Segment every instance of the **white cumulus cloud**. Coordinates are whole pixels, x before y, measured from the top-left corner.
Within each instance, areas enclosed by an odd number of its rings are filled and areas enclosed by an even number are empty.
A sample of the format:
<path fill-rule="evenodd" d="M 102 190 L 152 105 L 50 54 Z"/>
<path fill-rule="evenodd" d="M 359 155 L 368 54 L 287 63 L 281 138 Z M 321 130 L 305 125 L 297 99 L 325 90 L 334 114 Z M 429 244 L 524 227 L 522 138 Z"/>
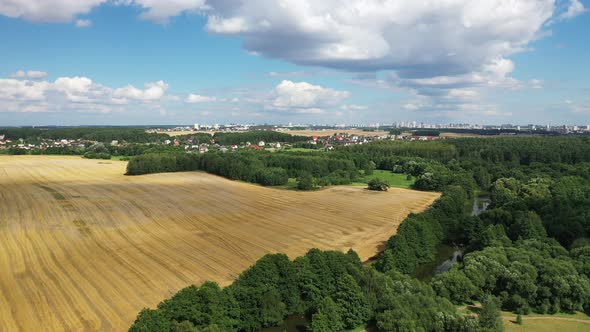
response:
<path fill-rule="evenodd" d="M 587 10 L 581 2 L 580 0 L 570 0 L 566 11 L 562 13 L 559 17 L 561 19 L 570 19 L 580 15 L 585 12 L 587 11 Z"/>
<path fill-rule="evenodd" d="M 189 94 L 187 98 L 186 97 L 185 102 L 190 103 L 198 103 L 213 102 L 217 100 L 216 97 L 206 96 L 201 95 L 197 94 Z"/>
<path fill-rule="evenodd" d="M 340 91 L 315 85 L 305 82 L 293 82 L 288 80 L 284 80 L 276 86 L 271 96 L 271 102 L 270 107 L 283 110 L 291 110 L 295 109 L 300 111 L 304 109 L 317 109 L 328 106 L 334 106 L 350 96 L 349 91 Z"/>
<path fill-rule="evenodd" d="M 79 76 L 73 77 L 60 77 L 53 81 L 7 78 L 9 79 L 0 79 L 0 112 L 53 112 L 60 111 L 93 112 L 105 113 L 116 110 L 124 110 L 125 106 L 140 105 L 149 106 L 155 108 L 160 106 L 168 86 L 165 82 L 161 81 L 146 83 L 144 89 L 138 89 L 130 85 L 116 89 L 94 82 L 90 78 Z"/>
<path fill-rule="evenodd" d="M 168 88 L 168 84 L 161 80 L 156 82 L 147 83 L 144 85 L 144 89 L 138 89 L 132 85 L 128 85 L 122 88 L 119 88 L 114 91 L 114 96 L 118 98 L 123 98 L 135 100 L 154 100 L 162 98 Z"/>
<path fill-rule="evenodd" d="M 212 33 L 239 36 L 243 41 L 244 48 L 250 53 L 283 60 L 302 65 L 311 65 L 355 72 L 384 72 L 387 80 L 374 78 L 372 84 L 366 78 L 363 84 L 383 85 L 405 89 L 416 97 L 407 104 L 407 109 L 472 110 L 477 109 L 479 100 L 487 95 L 485 90 L 498 89 L 520 89 L 527 85 L 509 76 L 515 70 L 515 64 L 510 58 L 513 54 L 527 51 L 530 43 L 546 35 L 548 24 L 562 16 L 573 17 L 586 10 L 579 0 L 462 0 L 442 1 L 436 0 L 412 1 L 352 0 L 287 0 L 277 1 L 255 0 L 244 1 L 210 0 L 207 12 L 208 22 L 206 28 Z M 283 98 L 274 103 L 277 108 L 289 98 Z M 533 82 L 532 87 L 541 86 Z"/>
<path fill-rule="evenodd" d="M 500 57 L 504 57 L 519 51 L 538 36 L 544 23 L 553 16 L 555 8 L 555 0 L 503 0 L 477 1 L 471 0 L 437 1 L 326 0 L 322 1 L 300 0 L 266 1 L 262 0 L 238 1 L 212 1 L 208 3 L 211 7 L 207 26 L 210 32 L 241 35 L 247 50 L 270 57 L 284 59 L 298 64 L 315 65 L 352 70 L 398 70 L 401 76 L 423 77 L 435 74 L 439 76 L 480 70 L 482 66 Z"/>
<path fill-rule="evenodd" d="M 10 75 L 11 78 L 22 78 L 35 79 L 39 79 L 43 78 L 47 76 L 47 72 L 31 70 L 27 71 L 22 70 L 18 70 L 18 71 Z"/>
<path fill-rule="evenodd" d="M 92 22 L 91 20 L 83 19 L 79 19 L 75 21 L 75 23 L 76 27 L 85 28 L 83 27 L 88 27 L 92 26 Z"/>
<path fill-rule="evenodd" d="M 0 14 L 6 16 L 16 18 L 23 18 L 31 21 L 40 22 L 67 22 L 71 21 L 73 17 L 90 12 L 92 8 L 107 2 L 107 0 L 0 0 Z"/>
<path fill-rule="evenodd" d="M 346 104 L 339 107 L 341 108 L 339 109 L 353 111 L 360 110 L 364 110 L 368 109 L 368 106 L 364 105 L 360 105 L 350 104 L 351 105 Z"/>
<path fill-rule="evenodd" d="M 141 18 L 161 24 L 167 23 L 170 17 L 174 17 L 186 12 L 196 12 L 207 9 L 208 7 L 205 0 L 122 0 L 117 3 L 124 5 L 133 5 L 141 7 L 144 11 L 140 15 Z"/>
<path fill-rule="evenodd" d="M 0 100 L 11 101 L 16 101 L 21 100 L 25 101 L 42 100 L 45 96 L 45 94 L 50 85 L 49 83 L 42 81 L 41 82 L 12 79 L 0 79 Z"/>

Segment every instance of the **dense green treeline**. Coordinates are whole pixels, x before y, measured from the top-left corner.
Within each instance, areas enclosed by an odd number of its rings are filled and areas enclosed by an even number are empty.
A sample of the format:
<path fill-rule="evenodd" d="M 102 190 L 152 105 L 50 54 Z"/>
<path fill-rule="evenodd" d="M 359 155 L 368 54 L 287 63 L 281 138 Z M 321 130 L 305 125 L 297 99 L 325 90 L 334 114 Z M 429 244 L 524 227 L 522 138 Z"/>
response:
<path fill-rule="evenodd" d="M 234 144 L 238 145 L 242 145 L 248 142 L 252 144 L 258 144 L 261 140 L 268 143 L 273 142 L 284 142 L 289 143 L 309 141 L 312 137 L 296 136 L 275 131 L 268 131 L 260 130 L 258 131 L 234 132 L 217 132 L 213 137 L 216 143 L 223 145 L 230 145 Z"/>
<path fill-rule="evenodd" d="M 485 327 L 477 317 L 460 315 L 450 301 L 438 296 L 430 286 L 394 271 L 382 273 L 370 268 L 363 267 L 356 253 L 352 251 L 345 253 L 312 249 L 306 255 L 291 261 L 283 254 L 266 255 L 244 272 L 229 286 L 223 289 L 211 282 L 185 288 L 172 297 L 160 303 L 157 309 L 143 309 L 129 331 L 257 331 L 264 327 L 277 325 L 289 314 L 304 314 L 311 318 L 311 330 L 315 332 L 335 332 L 354 328 L 372 322 L 382 331 L 482 331 Z"/>
<path fill-rule="evenodd" d="M 490 163 L 508 163 L 514 165 L 530 165 L 536 162 L 541 163 L 562 163 L 573 164 L 581 162 L 590 162 L 590 136 L 584 136 L 580 137 L 507 137 L 492 139 L 476 139 L 470 138 L 447 140 L 448 144 L 452 144 L 456 149 L 458 159 L 479 160 Z"/>
<path fill-rule="evenodd" d="M 526 133 L 530 133 L 531 132 L 526 130 L 506 129 L 472 129 L 450 128 L 441 128 L 437 130 L 443 133 L 471 134 L 486 136 L 509 135 L 514 135 Z M 546 135 L 551 133 L 549 132 L 541 132 Z"/>
<path fill-rule="evenodd" d="M 534 312 L 543 314 L 550 313 L 584 311 L 590 304 L 590 276 L 581 267 L 580 261 L 590 262 L 590 247 L 580 250 L 569 252 L 553 240 L 536 238 L 516 241 L 512 244 L 500 230 L 495 240 L 503 243 L 494 243 L 482 250 L 473 252 L 465 256 L 463 264 L 435 277 L 432 284 L 438 294 L 447 298 L 458 304 L 470 302 L 486 294 L 496 295 L 504 309 L 524 314 Z M 579 257 L 573 258 L 576 254 L 584 256 L 583 261 Z M 497 238 L 504 235 L 504 239 Z"/>
<path fill-rule="evenodd" d="M 426 129 L 424 130 L 416 130 L 412 132 L 412 135 L 417 136 L 432 136 L 437 137 L 439 136 L 441 132 L 438 130 L 432 130 Z"/>
<path fill-rule="evenodd" d="M 399 141 L 377 141 L 370 144 L 357 145 L 338 148 L 341 150 L 363 154 L 378 164 L 383 159 L 391 158 L 393 156 L 403 156 L 420 157 L 442 161 L 447 161 L 457 157 L 457 152 L 454 145 L 439 141 L 426 141 L 428 142 L 416 141 L 405 142 Z"/>
<path fill-rule="evenodd" d="M 380 271 L 399 271 L 412 276 L 418 264 L 432 262 L 437 246 L 443 242 L 465 244 L 467 252 L 464 263 L 434 278 L 432 284 L 438 295 L 445 297 L 457 304 L 480 301 L 488 294 L 496 295 L 498 305 L 504 309 L 522 313 L 543 313 L 570 312 L 590 309 L 590 283 L 588 278 L 590 255 L 590 166 L 587 161 L 589 148 L 586 137 L 536 137 L 532 138 L 464 139 L 444 142 L 456 147 L 457 154 L 452 160 L 440 161 L 400 154 L 397 146 L 385 141 L 375 148 L 370 144 L 363 147 L 370 155 L 377 156 L 375 160 L 380 167 L 417 176 L 416 188 L 443 191 L 443 196 L 431 208 L 419 215 L 410 215 L 398 229 L 397 234 L 388 241 L 387 248 L 375 265 Z M 489 210 L 478 216 L 469 216 L 474 190 L 490 191 L 491 203 Z"/>
<path fill-rule="evenodd" d="M 29 150 L 16 147 L 11 147 L 7 149 L 0 150 L 0 154 L 17 155 L 29 155 L 27 154 L 34 155 L 80 155 L 85 152 L 85 148 L 73 147 L 49 147 L 45 149 L 33 149 Z"/>
<path fill-rule="evenodd" d="M 111 145 L 100 143 L 88 145 L 82 147 L 74 146 L 66 146 L 62 147 L 58 146 L 52 146 L 41 149 L 39 148 L 26 149 L 17 147 L 12 147 L 0 150 L 0 154 L 17 155 L 90 155 L 98 153 L 104 153 L 113 156 L 134 156 L 151 153 L 183 153 L 185 152 L 184 148 L 179 146 L 148 144 L 142 144 L 136 143 L 124 145 Z"/>
<path fill-rule="evenodd" d="M 378 164 L 384 163 L 392 157 L 419 157 L 440 162 L 461 161 L 467 161 L 485 163 L 500 163 L 514 165 L 530 165 L 534 163 L 559 163 L 574 164 L 582 162 L 590 162 L 590 136 L 575 136 L 573 137 L 501 137 L 493 139 L 481 139 L 471 138 L 451 139 L 443 141 L 413 141 L 409 142 L 401 141 L 379 141 L 367 144 L 339 148 L 338 151 L 355 152 L 366 156 Z"/>
<path fill-rule="evenodd" d="M 109 143 L 114 140 L 122 142 L 133 143 L 152 143 L 159 142 L 172 138 L 164 133 L 148 133 L 144 129 L 136 128 L 52 128 L 48 129 L 44 128 L 5 128 L 0 130 L 0 134 L 4 134 L 6 139 L 15 140 L 22 139 L 28 142 L 36 142 L 42 139 L 49 139 L 53 140 L 68 139 L 72 140 L 79 139 Z M 217 144 L 224 145 L 243 145 L 249 142 L 256 145 L 261 141 L 268 142 L 304 143 L 312 138 L 310 137 L 292 135 L 275 131 L 248 131 L 246 132 L 218 132 L 213 135 L 206 133 L 193 133 L 186 135 L 178 136 L 174 137 L 181 140 L 192 139 L 194 144 L 201 143 L 209 143 L 213 138 Z"/>
<path fill-rule="evenodd" d="M 6 128 L 0 130 L 0 134 L 5 134 L 5 138 L 13 140 L 22 139 L 28 141 L 33 141 L 41 139 L 50 139 L 54 140 L 65 139 L 81 139 L 109 143 L 114 140 L 123 141 L 131 143 L 144 143 L 161 141 L 169 138 L 167 134 L 147 133 L 144 129 L 130 128 L 65 128 L 49 129 L 27 128 Z"/>
<path fill-rule="evenodd" d="M 222 153 L 190 154 L 182 153 L 145 154 L 132 158 L 127 167 L 127 175 L 137 175 L 153 173 L 201 170 L 231 179 L 261 184 L 269 186 L 286 184 L 289 177 L 300 177 L 308 174 L 324 183 L 331 184 L 339 184 L 350 183 L 357 177 L 357 172 L 353 162 L 349 160 L 315 155 L 261 152 L 253 151 L 238 151 L 240 152 Z"/>
<path fill-rule="evenodd" d="M 379 142 L 337 149 L 333 152 L 291 153 L 288 157 L 281 153 L 208 153 L 182 162 L 199 164 L 199 169 L 232 178 L 228 170 L 233 169 L 236 175 L 251 174 L 241 168 L 283 169 L 288 177 L 295 175 L 307 180 L 343 172 L 350 174 L 374 168 L 412 175 L 417 178 L 415 189 L 442 191 L 442 197 L 422 214 L 410 214 L 389 241 L 384 252 L 373 265 L 362 267 L 355 254 L 324 253 L 314 250 L 291 263 L 284 257 L 264 258 L 224 290 L 216 288 L 217 300 L 204 299 L 197 294 L 200 288 L 191 288 L 195 295 L 181 299 L 174 314 L 169 314 L 164 303 L 156 310 L 144 310 L 132 328 L 133 331 L 254 331 L 263 326 L 277 325 L 288 314 L 307 314 L 311 319 L 311 331 L 340 331 L 355 325 L 371 324 L 381 331 L 500 331 L 502 326 L 497 309 L 501 308 L 523 314 L 568 312 L 590 310 L 590 169 L 588 140 L 583 137 L 512 137 L 489 139 L 460 139 L 441 142 Z M 449 271 L 436 276 L 427 284 L 413 278 L 418 265 L 434 261 L 437 247 L 443 243 L 464 244 L 465 258 Z M 479 318 L 457 314 L 456 305 L 481 301 L 484 310 Z M 477 192 L 488 192 L 491 202 L 488 210 L 478 215 L 472 215 L 473 200 Z M 202 311 L 225 313 L 215 323 Z M 166 159 L 155 163 L 174 168 L 179 161 Z M 211 306 L 220 303 L 224 305 L 212 311 Z M 217 287 L 206 282 L 205 289 Z M 192 311 L 196 318 L 186 319 Z"/>

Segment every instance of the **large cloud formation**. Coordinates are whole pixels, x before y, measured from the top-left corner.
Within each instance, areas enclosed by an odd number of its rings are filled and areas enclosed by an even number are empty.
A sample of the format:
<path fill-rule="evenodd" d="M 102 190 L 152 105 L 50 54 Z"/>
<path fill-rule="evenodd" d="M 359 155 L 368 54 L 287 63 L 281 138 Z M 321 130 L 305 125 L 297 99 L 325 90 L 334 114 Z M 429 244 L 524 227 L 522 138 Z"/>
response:
<path fill-rule="evenodd" d="M 74 20 L 77 15 L 88 13 L 92 8 L 102 4 L 136 6 L 142 9 L 141 18 L 164 24 L 171 17 L 188 12 L 198 12 L 207 16 L 207 30 L 217 34 L 240 35 L 243 39 L 245 48 L 254 53 L 303 65 L 315 65 L 353 71 L 395 70 L 400 77 L 415 78 L 463 74 L 483 70 L 484 67 L 524 49 L 543 32 L 544 25 L 553 20 L 572 18 L 586 11 L 580 0 L 440 0 L 418 1 L 388 0 L 208 0 L 21 0 L 0 0 L 0 14 L 37 21 L 49 22 Z"/>
<path fill-rule="evenodd" d="M 405 77 L 426 77 L 464 73 L 481 69 L 482 65 L 522 50 L 531 41 L 537 38 L 542 27 L 554 14 L 556 7 L 555 0 L 497 0 L 489 1 L 467 0 L 403 1 L 365 0 L 350 1 L 332 0 L 316 1 L 286 0 L 282 1 L 250 0 L 227 5 L 228 1 L 211 1 L 213 10 L 209 15 L 207 27 L 210 32 L 224 34 L 238 34 L 244 38 L 244 46 L 247 50 L 270 57 L 282 59 L 298 64 L 323 66 L 349 70 L 378 70 L 393 69 Z"/>
<path fill-rule="evenodd" d="M 387 78 L 371 83 L 391 88 L 403 88 L 414 97 L 406 105 L 409 110 L 427 109 L 440 111 L 457 110 L 493 113 L 493 106 L 482 101 L 487 90 L 495 88 L 517 89 L 526 85 L 510 77 L 515 65 L 509 58 L 513 54 L 527 50 L 531 42 L 543 36 L 554 21 L 572 18 L 584 12 L 585 8 L 579 0 L 487 0 L 442 0 L 420 1 L 370 0 L 326 0 L 322 1 L 288 0 L 279 1 L 261 0 L 237 1 L 211 0 L 206 29 L 214 34 L 237 35 L 243 38 L 244 47 L 252 53 L 288 61 L 296 64 L 319 66 L 354 72 L 384 72 Z"/>
<path fill-rule="evenodd" d="M 244 48 L 252 53 L 297 64 L 318 66 L 353 72 L 386 72 L 386 78 L 376 83 L 408 89 L 416 98 L 408 104 L 408 109 L 426 108 L 433 105 L 444 108 L 474 107 L 484 88 L 496 87 L 517 88 L 523 84 L 509 77 L 515 66 L 510 59 L 510 55 L 527 50 L 531 43 L 544 35 L 554 22 L 570 19 L 584 13 L 586 9 L 580 0 L 433 0 L 415 1 L 393 0 L 151 0 L 0 0 L 0 14 L 42 22 L 75 22 L 77 16 L 89 13 L 92 8 L 102 4 L 134 6 L 140 9 L 142 19 L 164 24 L 172 17 L 187 13 L 197 13 L 207 17 L 206 29 L 213 34 L 234 35 L 242 38 Z M 127 90 L 127 94 L 132 95 L 138 91 Z"/>

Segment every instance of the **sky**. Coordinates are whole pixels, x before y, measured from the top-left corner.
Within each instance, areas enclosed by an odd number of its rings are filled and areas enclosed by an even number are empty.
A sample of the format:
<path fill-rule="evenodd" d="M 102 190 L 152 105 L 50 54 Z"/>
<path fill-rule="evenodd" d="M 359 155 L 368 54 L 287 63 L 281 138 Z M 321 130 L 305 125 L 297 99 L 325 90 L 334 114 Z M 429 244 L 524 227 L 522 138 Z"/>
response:
<path fill-rule="evenodd" d="M 415 121 L 433 123 L 512 124 L 590 124 L 590 17 L 588 0 L 246 0 L 0 0 L 0 126 L 41 125 L 155 125 L 232 123 L 361 124 Z"/>

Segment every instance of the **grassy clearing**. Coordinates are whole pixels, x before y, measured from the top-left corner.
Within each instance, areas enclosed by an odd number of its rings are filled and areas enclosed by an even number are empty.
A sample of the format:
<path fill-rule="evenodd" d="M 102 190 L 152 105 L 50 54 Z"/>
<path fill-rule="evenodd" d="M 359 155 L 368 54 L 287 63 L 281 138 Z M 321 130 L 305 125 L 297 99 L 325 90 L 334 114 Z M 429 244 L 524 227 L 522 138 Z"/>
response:
<path fill-rule="evenodd" d="M 131 157 L 127 156 L 111 156 L 111 160 L 122 161 L 129 161 Z"/>
<path fill-rule="evenodd" d="M 406 174 L 399 174 L 388 171 L 380 170 L 375 170 L 372 175 L 368 176 L 364 176 L 359 180 L 351 184 L 352 186 L 363 187 L 367 187 L 368 182 L 374 178 L 378 178 L 387 181 L 391 187 L 395 188 L 399 188 L 410 189 L 416 180 L 413 176 L 409 181 Z M 276 186 L 275 188 L 291 190 L 297 190 L 297 178 L 289 178 L 288 183 L 282 186 Z"/>
<path fill-rule="evenodd" d="M 572 321 L 556 319 L 537 319 L 540 317 L 533 317 L 523 316 L 523 324 L 521 325 L 516 324 L 516 315 L 515 317 L 510 319 L 504 318 L 504 331 L 509 332 L 553 332 L 560 331 L 577 332 L 590 331 L 590 320 L 586 323 L 577 321 Z"/>
<path fill-rule="evenodd" d="M 573 314 L 563 313 L 559 313 L 551 315 L 534 314 L 534 313 L 527 315 L 523 315 L 524 318 L 529 317 L 546 317 L 544 318 L 550 317 L 565 318 L 569 319 L 584 320 L 588 321 L 590 324 L 590 317 L 589 315 L 582 312 L 577 312 Z M 504 316 L 512 316 L 516 317 L 515 315 L 509 312 L 502 312 L 503 317 Z"/>
<path fill-rule="evenodd" d="M 382 170 L 375 170 L 372 175 L 365 176 L 362 180 L 353 184 L 357 186 L 366 186 L 369 181 L 374 178 L 378 178 L 378 179 L 387 181 L 391 187 L 404 188 L 410 188 L 414 183 L 416 179 L 412 177 L 409 181 L 406 174 L 402 174 L 394 173 L 390 171 Z"/>
<path fill-rule="evenodd" d="M 143 307 L 155 307 L 158 302 L 188 285 L 210 280 L 226 285 L 265 253 L 282 251 L 292 257 L 301 255 L 311 248 L 343 250 L 354 248 L 364 260 L 376 254 L 382 242 L 395 233 L 397 227 L 410 212 L 418 213 L 428 207 L 439 194 L 392 188 L 389 192 L 377 193 L 349 186 L 340 186 L 312 192 L 285 191 L 233 181 L 201 172 L 155 174 L 135 177 L 124 176 L 126 163 L 61 156 L 1 156 L 0 165 L 0 331 L 121 331 L 127 329 Z"/>
<path fill-rule="evenodd" d="M 582 312 L 576 312 L 575 314 L 559 313 L 552 315 L 534 314 L 522 315 L 523 325 L 516 324 L 516 314 L 506 311 L 502 311 L 501 313 L 505 328 L 505 332 L 537 332 L 574 331 L 572 332 L 590 331 L 590 315 Z M 458 307 L 459 312 L 468 315 L 474 315 L 478 313 L 480 309 L 479 304 Z"/>

